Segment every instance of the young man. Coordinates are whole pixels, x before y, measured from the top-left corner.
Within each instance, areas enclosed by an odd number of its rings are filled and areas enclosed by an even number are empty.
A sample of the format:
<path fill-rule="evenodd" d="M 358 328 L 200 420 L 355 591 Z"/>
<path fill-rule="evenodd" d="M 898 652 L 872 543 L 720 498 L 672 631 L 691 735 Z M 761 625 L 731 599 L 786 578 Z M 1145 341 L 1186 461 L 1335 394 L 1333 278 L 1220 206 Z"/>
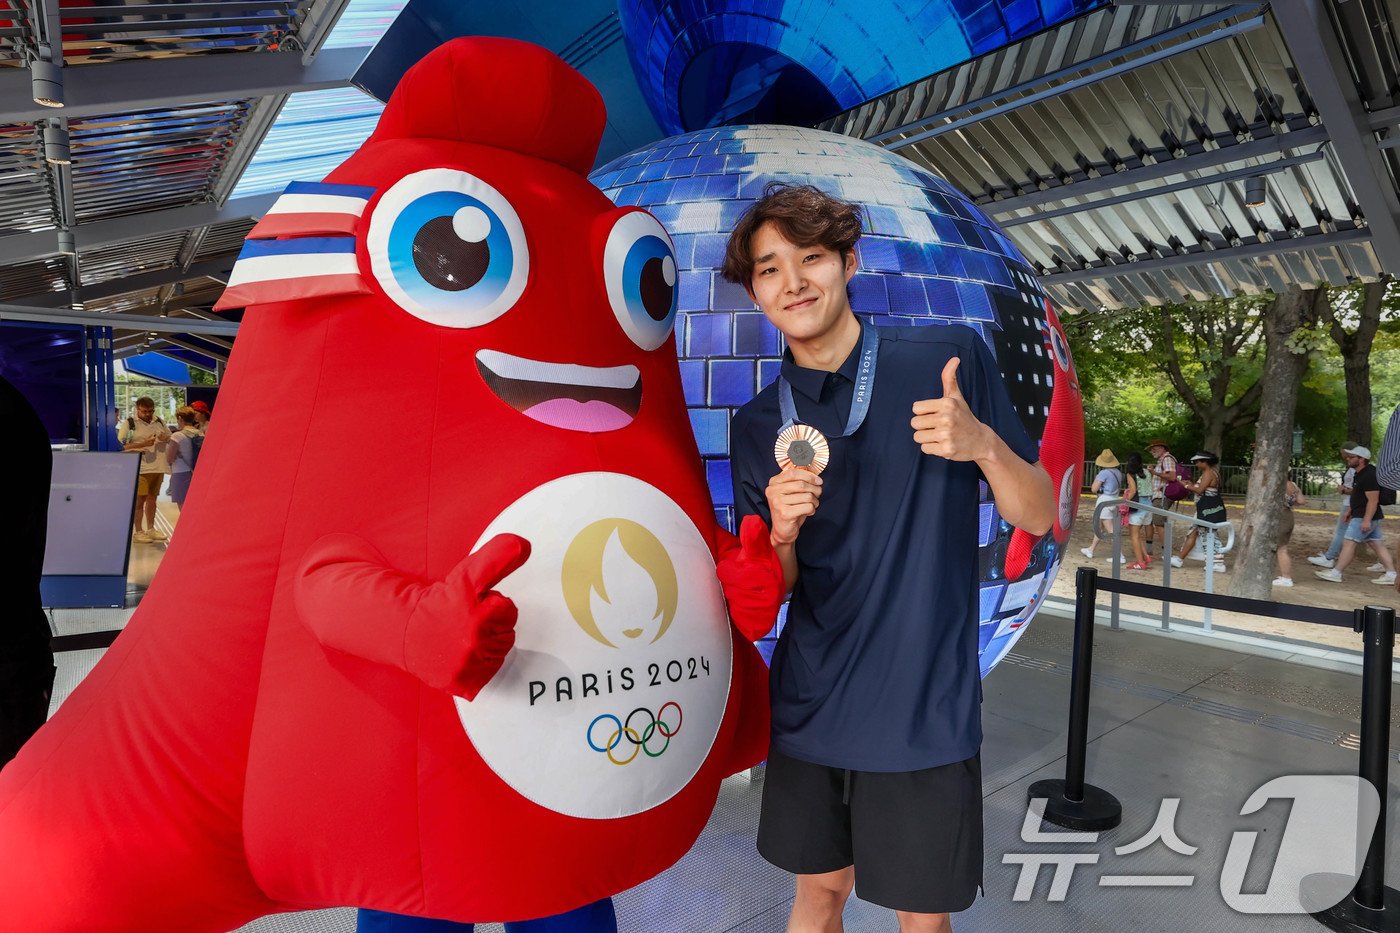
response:
<path fill-rule="evenodd" d="M 1347 439 L 1340 448 L 1340 454 L 1344 463 L 1348 464 L 1336 489 L 1344 497 L 1339 511 L 1332 540 L 1325 552 L 1307 557 L 1308 562 L 1324 568 L 1333 568 L 1342 549 L 1344 536 L 1350 516 L 1349 498 L 1351 494 L 1356 470 L 1350 466 L 1347 451 L 1358 446 L 1357 442 Z"/>
<path fill-rule="evenodd" d="M 148 397 L 141 397 L 134 404 L 134 415 L 120 423 L 118 438 L 125 451 L 137 452 L 141 455 L 133 523 L 133 543 L 147 543 L 165 539 L 166 535 L 155 527 L 157 501 L 165 475 L 171 471 L 165 455 L 165 446 L 171 435 L 162 421 L 154 416 L 154 400 Z M 146 523 L 146 531 L 142 527 L 143 515 Z"/>
<path fill-rule="evenodd" d="M 1384 514 L 1379 503 L 1380 488 L 1376 468 L 1370 463 L 1371 451 L 1365 447 L 1357 446 L 1343 452 L 1348 457 L 1348 465 L 1355 473 L 1350 502 L 1350 516 L 1345 533 L 1343 546 L 1334 568 L 1316 571 L 1314 575 L 1329 582 L 1343 582 L 1342 572 L 1351 561 L 1360 544 L 1369 544 L 1382 568 L 1382 576 L 1373 579 L 1373 583 L 1390 586 L 1394 585 L 1397 578 L 1395 564 L 1385 546 L 1381 527 Z"/>
<path fill-rule="evenodd" d="M 1055 505 L 1052 484 L 1012 407 L 992 355 L 976 331 L 958 325 L 873 329 L 853 316 L 847 293 L 860 231 L 859 209 L 806 186 L 774 189 L 741 219 L 729 242 L 723 273 L 745 288 L 788 344 L 779 379 L 734 415 L 731 447 L 737 519 L 756 513 L 767 522 L 793 597 L 772 663 L 772 739 L 757 846 L 766 860 L 798 876 L 789 931 L 836 930 L 853 885 L 863 899 L 896 910 L 902 931 L 949 930 L 949 913 L 970 906 L 982 879 L 980 679 L 978 665 L 978 481 L 989 482 L 1003 519 L 1036 535 L 1051 529 Z M 779 469 L 774 443 L 787 421 L 796 421 L 814 450 L 785 446 L 784 461 L 830 460 L 820 475 L 803 468 Z"/>
<path fill-rule="evenodd" d="M 1167 442 L 1161 438 L 1148 441 L 1147 448 L 1155 463 L 1148 469 L 1151 476 L 1151 505 L 1159 509 L 1174 510 L 1178 505 L 1177 501 L 1165 499 L 1165 489 L 1168 484 L 1177 479 L 1178 462 L 1171 453 Z M 1156 529 L 1165 527 L 1166 516 L 1153 514 L 1151 523 L 1145 529 L 1145 548 L 1148 555 L 1152 554 Z"/>

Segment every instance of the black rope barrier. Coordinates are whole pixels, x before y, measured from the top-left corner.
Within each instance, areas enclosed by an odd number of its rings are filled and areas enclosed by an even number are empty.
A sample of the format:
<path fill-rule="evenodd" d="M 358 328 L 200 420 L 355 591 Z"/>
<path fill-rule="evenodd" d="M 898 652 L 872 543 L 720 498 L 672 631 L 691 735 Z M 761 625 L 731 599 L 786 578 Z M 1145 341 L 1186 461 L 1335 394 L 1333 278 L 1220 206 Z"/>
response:
<path fill-rule="evenodd" d="M 1096 596 L 1099 590 L 1274 618 L 1353 628 L 1364 635 L 1362 699 L 1358 776 L 1377 790 L 1381 808 L 1353 891 L 1330 909 L 1313 914 L 1314 919 L 1330 929 L 1350 933 L 1400 933 L 1400 893 L 1384 884 L 1386 848 L 1390 714 L 1396 611 L 1393 607 L 1377 606 L 1345 611 L 1194 592 L 1112 578 L 1099 579 L 1095 567 L 1079 567 L 1076 576 L 1076 607 L 1065 779 L 1037 780 L 1029 789 L 1030 799 L 1046 798 L 1043 820 L 1077 831 L 1101 831 L 1120 825 L 1122 806 L 1112 794 L 1085 781 Z"/>
<path fill-rule="evenodd" d="M 1330 929 L 1348 933 L 1390 931 L 1400 931 L 1400 893 L 1384 884 L 1388 798 L 1389 742 L 1395 612 L 1391 607 L 1368 606 L 1357 612 L 1364 638 L 1362 701 L 1358 774 L 1362 780 L 1369 781 L 1379 794 L 1379 813 L 1357 883 L 1349 895 L 1327 910 L 1313 914 L 1314 919 Z"/>
<path fill-rule="evenodd" d="M 1156 584 L 1107 577 L 1097 580 L 1096 589 L 1109 592 L 1201 607 L 1317 624 L 1355 628 L 1354 613 L 1350 611 L 1281 603 L 1210 593 L 1182 590 Z"/>
<path fill-rule="evenodd" d="M 1034 782 L 1029 789 L 1030 799 L 1046 799 L 1043 818 L 1057 825 L 1080 831 L 1103 831 L 1117 826 L 1121 822 L 1122 806 L 1109 791 L 1084 783 L 1093 646 L 1097 570 L 1089 567 L 1079 567 L 1076 576 L 1076 603 L 1070 712 L 1068 730 L 1065 779 L 1049 779 Z"/>

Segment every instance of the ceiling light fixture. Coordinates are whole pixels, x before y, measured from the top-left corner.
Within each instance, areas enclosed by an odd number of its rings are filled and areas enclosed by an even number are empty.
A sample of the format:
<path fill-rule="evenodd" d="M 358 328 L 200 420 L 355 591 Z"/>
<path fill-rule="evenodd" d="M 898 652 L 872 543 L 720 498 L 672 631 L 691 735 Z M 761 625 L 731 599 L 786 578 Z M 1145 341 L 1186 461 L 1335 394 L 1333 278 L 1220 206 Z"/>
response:
<path fill-rule="evenodd" d="M 65 106 L 64 92 L 60 65 L 39 57 L 30 62 L 30 68 L 32 87 L 32 97 L 35 103 L 48 107 L 61 108 Z"/>
<path fill-rule="evenodd" d="M 1267 193 L 1267 183 L 1264 176 L 1255 176 L 1245 180 L 1245 205 L 1251 207 L 1260 207 L 1265 204 Z"/>
<path fill-rule="evenodd" d="M 71 165 L 70 138 L 66 127 L 57 121 L 46 122 L 43 131 L 44 149 L 46 162 L 56 165 Z"/>

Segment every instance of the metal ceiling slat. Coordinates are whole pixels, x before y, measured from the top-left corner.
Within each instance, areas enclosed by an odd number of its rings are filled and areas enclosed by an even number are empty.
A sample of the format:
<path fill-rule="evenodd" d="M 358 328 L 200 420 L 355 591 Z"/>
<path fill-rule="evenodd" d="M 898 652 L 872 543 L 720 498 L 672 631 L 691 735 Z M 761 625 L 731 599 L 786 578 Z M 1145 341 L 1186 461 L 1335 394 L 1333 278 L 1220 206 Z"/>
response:
<path fill-rule="evenodd" d="M 70 127 L 71 145 L 75 153 L 73 172 L 74 214 L 79 223 L 88 223 L 132 213 L 179 207 L 211 200 L 211 186 L 227 157 L 228 147 L 245 125 L 251 108 L 247 100 L 149 111 L 76 121 Z"/>
<path fill-rule="evenodd" d="M 1115 198 L 1063 197 L 1052 219 L 1040 219 L 1033 208 L 1014 209 L 1010 235 L 1029 260 L 1052 272 L 1058 259 L 1074 270 L 1120 257 L 1124 247 L 1140 262 L 1217 247 L 1227 257 L 1233 247 L 1288 241 L 1295 234 L 1324 234 L 1350 227 L 1351 207 L 1342 197 L 1341 178 L 1330 156 L 1279 170 L 1270 169 L 1269 143 L 1244 147 L 1246 158 L 1229 160 L 1240 136 L 1279 140 L 1278 152 L 1295 151 L 1309 155 L 1277 132 L 1309 127 L 1310 115 L 1285 62 L 1270 53 L 1282 47 L 1272 20 L 1261 28 L 1166 58 L 1154 64 L 1076 88 L 909 148 L 919 162 L 935 162 L 955 185 L 974 194 L 991 188 L 1023 193 L 1065 184 L 1065 170 L 1083 178 L 1087 165 L 1104 165 L 1116 155 L 1132 166 L 1156 162 L 1165 170 L 1176 157 L 1201 163 L 1201 169 L 1177 174 L 1155 171 L 1151 182 L 1120 187 Z M 1279 275 L 1332 275 L 1315 261 L 1303 261 L 1295 257 L 1268 271 L 1270 282 L 1244 268 L 1252 263 L 1226 260 L 1187 272 L 1169 268 L 1139 276 L 1143 288 L 1160 287 L 1195 296 L 1219 287 L 1257 288 L 1280 283 Z M 1243 204 L 1243 186 L 1252 166 L 1271 179 L 1265 205 L 1250 209 Z M 1059 152 L 1061 127 L 1071 132 L 1078 152 Z M 1219 149 L 1210 168 L 1190 153 Z M 1265 75 L 1286 83 L 1277 89 L 1264 82 Z M 1220 173 L 1233 179 L 1216 185 L 1211 177 Z M 1001 202 L 992 201 L 983 208 L 997 212 Z M 1114 300 L 1125 298 L 1119 287 Z"/>
<path fill-rule="evenodd" d="M 271 3 L 207 3 L 61 7 L 64 59 L 70 65 L 101 62 L 271 48 L 299 31 L 309 0 Z"/>

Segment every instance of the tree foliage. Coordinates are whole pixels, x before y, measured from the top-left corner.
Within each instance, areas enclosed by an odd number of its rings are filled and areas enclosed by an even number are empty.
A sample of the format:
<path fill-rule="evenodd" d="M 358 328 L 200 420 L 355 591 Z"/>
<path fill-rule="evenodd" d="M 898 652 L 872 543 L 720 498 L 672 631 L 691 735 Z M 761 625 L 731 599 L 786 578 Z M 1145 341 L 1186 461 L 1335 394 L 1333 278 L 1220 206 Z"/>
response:
<path fill-rule="evenodd" d="M 1068 315 L 1065 323 L 1085 399 L 1087 453 L 1110 447 L 1121 458 L 1157 435 L 1169 440 L 1177 454 L 1218 443 L 1223 464 L 1249 464 L 1259 408 L 1259 388 L 1265 345 L 1259 326 L 1260 312 L 1273 298 L 1272 294 L 1120 311 L 1094 311 Z M 1333 321 L 1351 334 L 1359 327 L 1364 285 L 1328 289 L 1329 308 L 1317 324 L 1299 329 L 1289 339 L 1295 350 L 1308 352 L 1310 359 L 1298 396 L 1295 423 L 1303 431 L 1303 451 L 1297 462 L 1330 466 L 1342 441 L 1351 439 L 1342 352 L 1332 336 Z M 1400 286 L 1391 286 L 1386 292 L 1369 357 L 1375 445 L 1379 444 L 1385 420 L 1400 401 Z M 1163 318 L 1170 317 L 1170 341 L 1164 336 Z M 1205 415 L 1213 412 L 1218 435 Z"/>

